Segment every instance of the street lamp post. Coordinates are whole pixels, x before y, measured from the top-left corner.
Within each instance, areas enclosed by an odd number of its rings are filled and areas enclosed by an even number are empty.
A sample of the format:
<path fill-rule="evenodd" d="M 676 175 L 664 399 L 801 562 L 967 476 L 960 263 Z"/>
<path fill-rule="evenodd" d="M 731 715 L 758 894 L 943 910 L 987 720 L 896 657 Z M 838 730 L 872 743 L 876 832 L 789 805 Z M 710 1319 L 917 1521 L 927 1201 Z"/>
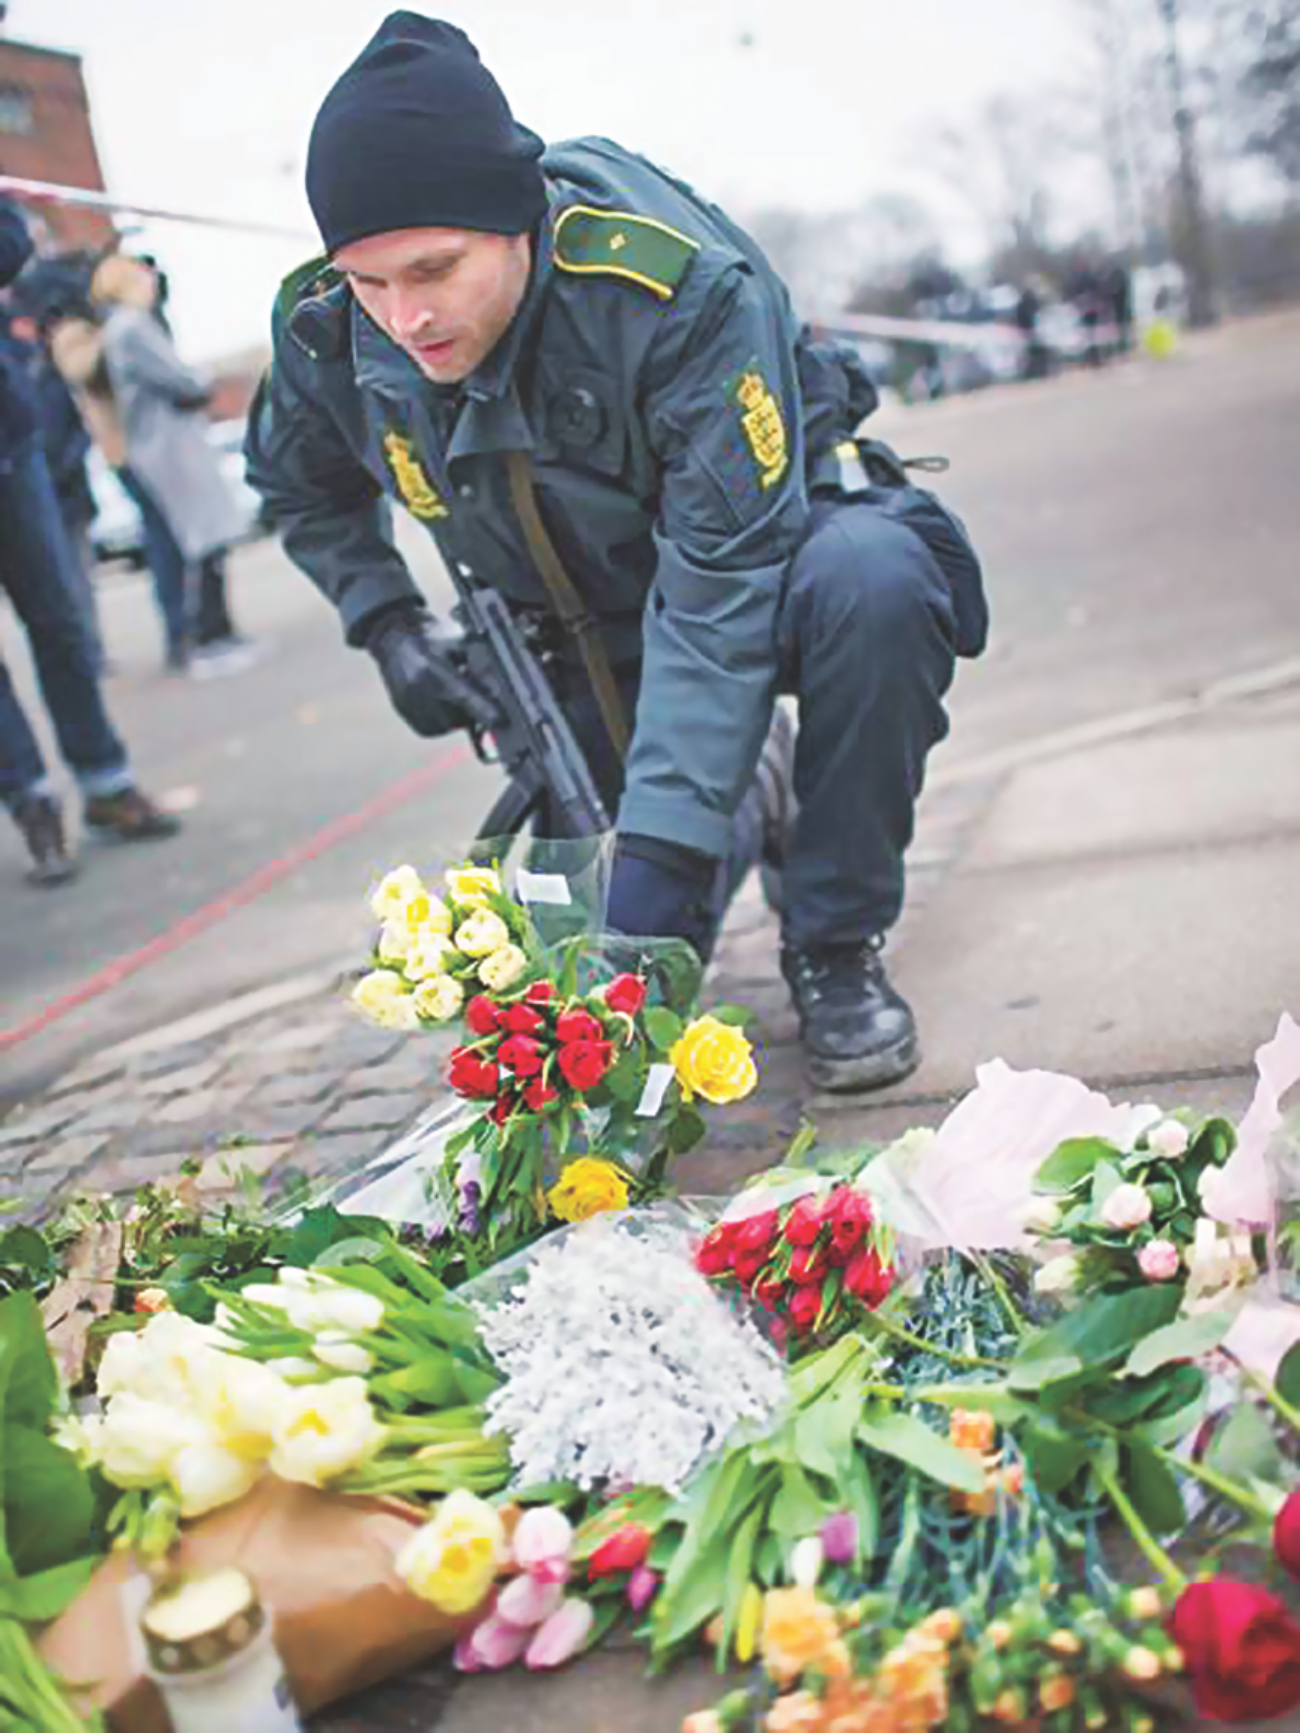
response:
<path fill-rule="evenodd" d="M 1199 166 L 1195 122 L 1186 94 L 1178 32 L 1178 0 L 1156 0 L 1166 32 L 1166 61 L 1171 93 L 1178 158 L 1177 180 L 1179 209 L 1179 250 L 1188 281 L 1188 322 L 1192 328 L 1204 328 L 1217 322 L 1209 232 Z"/>

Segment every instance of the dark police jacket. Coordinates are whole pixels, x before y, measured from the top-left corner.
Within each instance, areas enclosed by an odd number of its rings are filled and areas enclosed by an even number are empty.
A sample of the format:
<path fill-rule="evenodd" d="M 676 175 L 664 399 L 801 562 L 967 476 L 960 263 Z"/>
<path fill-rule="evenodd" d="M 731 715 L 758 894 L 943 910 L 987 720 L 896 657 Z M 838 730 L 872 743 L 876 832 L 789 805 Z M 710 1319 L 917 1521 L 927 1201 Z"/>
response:
<path fill-rule="evenodd" d="M 642 684 L 618 827 L 720 855 L 768 727 L 776 683 L 776 626 L 789 559 L 809 530 L 809 487 L 835 467 L 833 448 L 875 404 L 875 393 L 855 354 L 801 337 L 784 287 L 755 245 L 711 204 L 643 159 L 594 137 L 551 147 L 544 159 L 551 208 L 537 240 L 531 284 L 513 324 L 485 362 L 455 391 L 435 386 L 365 315 L 345 287 L 295 282 L 276 308 L 273 363 L 249 422 L 249 478 L 266 500 L 289 554 L 338 608 L 351 642 L 362 639 L 368 615 L 417 591 L 387 533 L 386 494 L 426 523 L 459 584 L 487 583 L 521 606 L 546 607 L 546 595 L 509 497 L 504 451 L 530 452 L 539 504 L 552 537 L 618 661 L 642 653 Z"/>
<path fill-rule="evenodd" d="M 21 355 L 8 334 L 7 320 L 0 319 L 0 465 L 4 464 L 30 445 L 37 429 L 36 411 Z M 0 198 L 0 287 L 6 287 L 14 281 L 32 254 L 32 242 L 19 208 L 10 200 Z"/>

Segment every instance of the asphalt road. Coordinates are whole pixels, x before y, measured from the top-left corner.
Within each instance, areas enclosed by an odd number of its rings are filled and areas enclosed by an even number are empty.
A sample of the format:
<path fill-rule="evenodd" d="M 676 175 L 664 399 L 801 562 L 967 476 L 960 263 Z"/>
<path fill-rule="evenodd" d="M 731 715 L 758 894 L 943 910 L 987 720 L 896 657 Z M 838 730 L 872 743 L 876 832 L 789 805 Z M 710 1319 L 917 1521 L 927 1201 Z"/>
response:
<path fill-rule="evenodd" d="M 160 635 L 145 583 L 109 572 L 101 583 L 107 638 L 117 667 L 107 695 L 145 787 L 184 813 L 182 838 L 138 849 L 87 848 L 81 880 L 63 892 L 40 893 L 24 885 L 17 834 L 0 830 L 0 1102 L 33 1089 L 93 1051 L 285 974 L 359 955 L 369 928 L 364 899 L 370 880 L 396 861 L 453 859 L 475 831 L 496 781 L 454 744 L 418 742 L 390 713 L 368 659 L 345 650 L 331 611 L 270 542 L 237 554 L 232 589 L 240 625 L 267 646 L 262 662 L 242 674 L 201 684 L 160 673 Z M 1059 729 L 1187 695 L 1223 676 L 1266 669 L 1300 653 L 1295 453 L 1300 447 L 1300 317 L 1288 316 L 1215 332 L 1164 365 L 1137 364 L 884 416 L 879 429 L 907 455 L 940 450 L 953 460 L 942 491 L 964 515 L 985 558 L 996 618 L 993 645 L 982 662 L 963 668 L 954 697 L 954 733 L 934 762 L 944 772 Z M 0 617 L 0 645 L 47 738 L 17 625 Z M 414 524 L 402 533 L 431 589 L 446 583 Z"/>

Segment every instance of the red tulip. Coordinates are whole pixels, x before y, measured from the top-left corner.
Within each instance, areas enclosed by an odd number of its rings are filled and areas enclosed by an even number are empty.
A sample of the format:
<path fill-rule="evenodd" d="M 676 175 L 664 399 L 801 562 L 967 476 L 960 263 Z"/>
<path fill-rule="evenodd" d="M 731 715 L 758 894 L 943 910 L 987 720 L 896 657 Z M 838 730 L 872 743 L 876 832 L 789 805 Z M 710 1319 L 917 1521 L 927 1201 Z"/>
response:
<path fill-rule="evenodd" d="M 697 1248 L 694 1260 L 696 1268 L 707 1277 L 722 1275 L 730 1269 L 732 1260 L 734 1231 L 731 1225 L 723 1223 L 717 1226 L 708 1233 Z"/>
<path fill-rule="evenodd" d="M 545 1027 L 545 1020 L 541 1013 L 526 1003 L 521 1002 L 511 1006 L 502 1014 L 501 1027 L 510 1034 L 532 1036 Z"/>
<path fill-rule="evenodd" d="M 495 1063 L 485 1060 L 477 1053 L 468 1048 L 458 1046 L 450 1055 L 448 1078 L 450 1086 L 457 1092 L 471 1098 L 490 1098 L 496 1096 L 500 1071 Z"/>
<path fill-rule="evenodd" d="M 778 1212 L 773 1209 L 741 1219 L 732 1224 L 736 1231 L 736 1247 L 743 1252 L 760 1251 L 766 1256 L 771 1250 L 775 1240 L 778 1226 Z"/>
<path fill-rule="evenodd" d="M 521 1079 L 533 1077 L 541 1072 L 546 1055 L 545 1050 L 540 1042 L 528 1035 L 513 1035 L 501 1043 L 496 1054 L 499 1063 Z"/>
<path fill-rule="evenodd" d="M 753 1288 L 753 1297 L 760 1304 L 773 1311 L 778 1310 L 785 1300 L 787 1289 L 786 1283 L 779 1277 L 771 1276 L 755 1281 Z"/>
<path fill-rule="evenodd" d="M 523 1091 L 524 1103 L 528 1110 L 534 1113 L 541 1113 L 550 1105 L 560 1099 L 559 1092 L 543 1082 L 540 1076 L 529 1081 Z"/>
<path fill-rule="evenodd" d="M 524 1003 L 534 1006 L 543 1006 L 552 1002 L 555 995 L 555 989 L 552 983 L 545 981 L 539 981 L 529 986 L 523 996 Z"/>
<path fill-rule="evenodd" d="M 793 1253 L 790 1265 L 790 1279 L 797 1284 L 804 1285 L 815 1283 L 820 1284 L 830 1264 L 826 1247 L 810 1246 L 800 1246 Z"/>
<path fill-rule="evenodd" d="M 604 1027 L 595 1016 L 580 1007 L 563 1012 L 556 1020 L 556 1036 L 562 1043 L 581 1042 L 598 1043 L 603 1041 L 605 1034 Z"/>
<path fill-rule="evenodd" d="M 520 1097 L 509 1090 L 499 1094 L 490 1111 L 489 1116 L 495 1124 L 501 1127 L 520 1105 Z"/>
<path fill-rule="evenodd" d="M 609 1069 L 613 1060 L 613 1044 L 607 1041 L 585 1040 L 571 1040 L 559 1048 L 557 1058 L 559 1069 L 570 1086 L 578 1092 L 586 1092 L 597 1085 Z"/>
<path fill-rule="evenodd" d="M 598 1546 L 588 1559 L 588 1578 L 593 1581 L 601 1577 L 629 1572 L 646 1561 L 653 1538 L 651 1532 L 643 1523 L 627 1522 Z"/>
<path fill-rule="evenodd" d="M 634 1017 L 644 1005 L 647 994 L 647 983 L 638 975 L 623 973 L 614 977 L 607 986 L 604 995 L 604 1002 L 611 1011 Z"/>
<path fill-rule="evenodd" d="M 1180 1594 L 1166 1628 L 1182 1652 L 1197 1709 L 1202 1717 L 1227 1721 L 1270 1719 L 1300 1707 L 1300 1626 L 1282 1602 L 1263 1588 L 1222 1577 L 1192 1583 Z"/>
<path fill-rule="evenodd" d="M 503 1008 L 486 995 L 480 994 L 471 998 L 466 1005 L 464 1016 L 467 1027 L 475 1036 L 484 1037 L 497 1033 L 502 1024 Z"/>
<path fill-rule="evenodd" d="M 868 1234 L 873 1224 L 874 1216 L 870 1200 L 866 1195 L 849 1187 L 841 1187 L 834 1196 L 834 1205 L 831 1220 L 831 1241 L 830 1262 L 838 1266 L 844 1266 Z"/>
<path fill-rule="evenodd" d="M 821 1202 L 815 1195 L 807 1194 L 797 1199 L 789 1211 L 782 1227 L 782 1236 L 790 1244 L 803 1247 L 813 1246 L 823 1225 L 823 1214 Z"/>
<path fill-rule="evenodd" d="M 801 1286 L 796 1288 L 790 1300 L 788 1310 L 791 1321 L 796 1330 L 802 1333 L 812 1329 L 820 1312 L 822 1303 L 822 1293 L 820 1287 L 808 1286 Z"/>
<path fill-rule="evenodd" d="M 764 1250 L 745 1251 L 738 1246 L 732 1257 L 732 1270 L 739 1281 L 746 1286 L 752 1283 L 768 1263 L 768 1252 Z"/>
<path fill-rule="evenodd" d="M 874 1248 L 866 1246 L 858 1249 L 849 1260 L 845 1268 L 844 1285 L 848 1292 L 872 1308 L 880 1304 L 888 1294 L 893 1284 L 894 1273 L 891 1267 L 883 1264 Z"/>
<path fill-rule="evenodd" d="M 1273 1528 L 1273 1549 L 1278 1560 L 1291 1576 L 1300 1580 L 1300 1490 L 1292 1490 L 1276 1516 Z"/>

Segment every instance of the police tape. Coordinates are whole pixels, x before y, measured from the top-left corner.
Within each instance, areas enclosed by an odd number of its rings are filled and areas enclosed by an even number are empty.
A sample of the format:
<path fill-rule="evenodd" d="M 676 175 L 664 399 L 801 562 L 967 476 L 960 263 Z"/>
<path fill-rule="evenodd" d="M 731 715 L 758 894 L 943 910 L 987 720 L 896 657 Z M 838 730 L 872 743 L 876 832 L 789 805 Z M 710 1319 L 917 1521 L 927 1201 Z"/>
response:
<path fill-rule="evenodd" d="M 254 233 L 312 243 L 315 239 L 310 230 L 177 210 L 119 199 L 100 191 L 0 174 L 0 193 L 34 204 L 64 204 L 153 220 L 173 222 L 228 231 Z"/>

